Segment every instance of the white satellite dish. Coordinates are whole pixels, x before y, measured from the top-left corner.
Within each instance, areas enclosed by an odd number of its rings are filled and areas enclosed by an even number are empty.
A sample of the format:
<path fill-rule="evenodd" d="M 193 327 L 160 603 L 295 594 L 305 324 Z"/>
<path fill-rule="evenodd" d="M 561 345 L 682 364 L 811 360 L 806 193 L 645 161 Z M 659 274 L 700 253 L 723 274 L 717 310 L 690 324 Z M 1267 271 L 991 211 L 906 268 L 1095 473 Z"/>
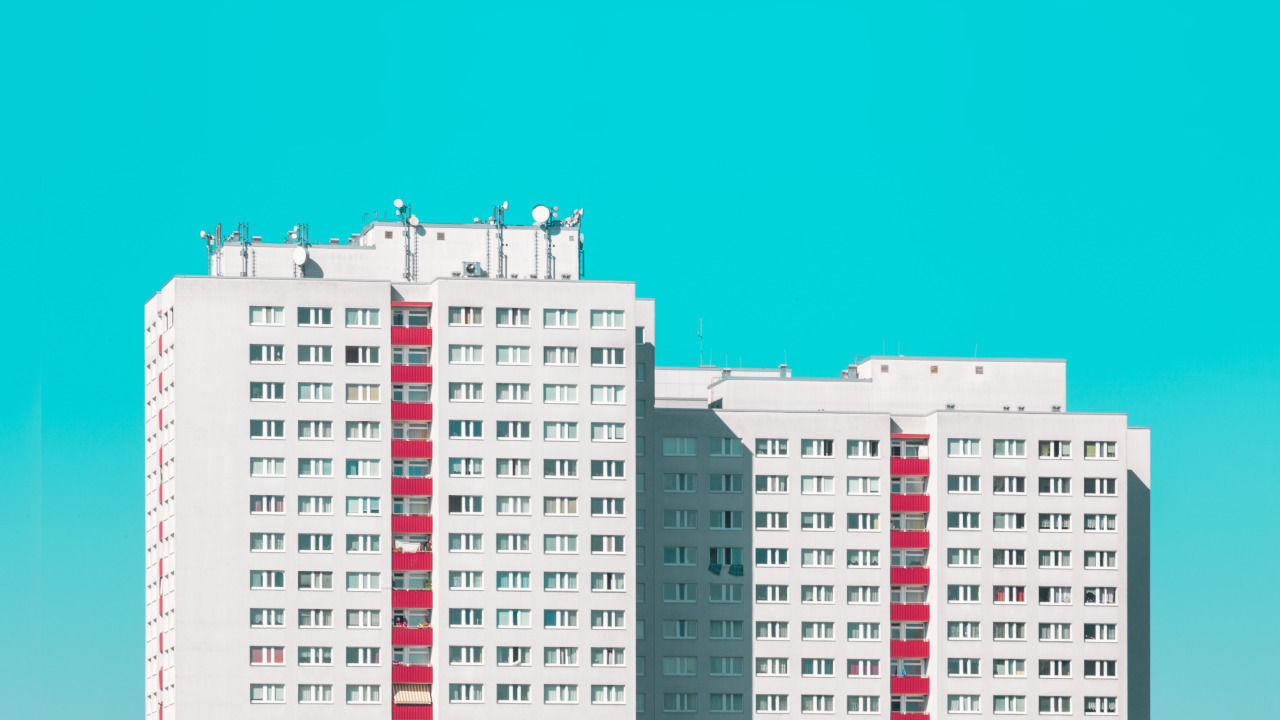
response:
<path fill-rule="evenodd" d="M 292 255 L 292 260 L 295 265 L 300 267 L 304 265 L 308 258 L 307 250 L 303 247 L 299 246 L 294 249 Z"/>
<path fill-rule="evenodd" d="M 539 204 L 532 209 L 532 217 L 536 224 L 540 224 L 544 223 L 550 218 L 550 210 L 547 206 Z"/>
<path fill-rule="evenodd" d="M 393 201 L 393 206 L 397 209 L 401 209 L 404 204 L 401 199 L 398 198 Z"/>
<path fill-rule="evenodd" d="M 415 226 L 419 225 L 418 219 L 416 215 L 410 215 L 409 220 L 410 225 Z"/>

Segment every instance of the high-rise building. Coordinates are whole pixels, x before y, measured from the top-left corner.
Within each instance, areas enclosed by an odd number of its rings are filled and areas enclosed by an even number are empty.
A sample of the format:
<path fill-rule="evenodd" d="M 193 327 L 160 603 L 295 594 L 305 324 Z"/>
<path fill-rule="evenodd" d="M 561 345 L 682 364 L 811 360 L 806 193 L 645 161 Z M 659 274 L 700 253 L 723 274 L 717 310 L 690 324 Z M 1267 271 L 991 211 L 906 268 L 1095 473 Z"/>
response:
<path fill-rule="evenodd" d="M 478 718 L 503 710 L 597 718 L 841 714 L 907 720 L 1009 714 L 1146 718 L 1149 434 L 1119 414 L 1067 413 L 1062 361 L 872 357 L 828 379 L 793 378 L 787 369 L 655 368 L 653 300 L 636 298 L 631 282 L 584 281 L 580 213 L 562 221 L 543 212 L 537 225 L 372 223 L 345 241 L 270 243 L 247 234 L 210 238 L 210 276 L 174 278 L 146 304 L 146 713 L 148 718 L 307 717 Z"/>

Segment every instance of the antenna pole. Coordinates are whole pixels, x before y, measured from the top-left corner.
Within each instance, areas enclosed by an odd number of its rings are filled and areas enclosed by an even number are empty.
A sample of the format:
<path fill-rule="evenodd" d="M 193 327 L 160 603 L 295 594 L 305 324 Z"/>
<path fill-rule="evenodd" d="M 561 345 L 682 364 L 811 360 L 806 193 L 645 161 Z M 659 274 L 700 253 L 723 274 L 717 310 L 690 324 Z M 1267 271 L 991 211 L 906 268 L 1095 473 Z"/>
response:
<path fill-rule="evenodd" d="M 507 275 L 507 261 L 505 249 L 504 233 L 505 221 L 505 208 L 501 205 L 496 205 L 493 209 L 493 219 L 496 223 L 498 236 L 498 276 L 504 279 Z"/>
<path fill-rule="evenodd" d="M 703 319 L 699 318 L 699 327 L 697 335 L 699 342 L 699 366 L 703 365 Z"/>

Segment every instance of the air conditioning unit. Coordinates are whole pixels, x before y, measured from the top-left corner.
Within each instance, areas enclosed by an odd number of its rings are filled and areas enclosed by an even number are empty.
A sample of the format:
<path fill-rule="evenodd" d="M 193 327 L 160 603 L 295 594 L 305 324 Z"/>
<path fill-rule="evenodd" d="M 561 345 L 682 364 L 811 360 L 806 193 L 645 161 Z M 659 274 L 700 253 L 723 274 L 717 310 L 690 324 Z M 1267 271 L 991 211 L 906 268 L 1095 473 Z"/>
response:
<path fill-rule="evenodd" d="M 484 273 L 479 262 L 477 261 L 465 261 L 462 265 L 462 270 L 461 274 L 468 277 L 480 277 L 484 276 Z"/>

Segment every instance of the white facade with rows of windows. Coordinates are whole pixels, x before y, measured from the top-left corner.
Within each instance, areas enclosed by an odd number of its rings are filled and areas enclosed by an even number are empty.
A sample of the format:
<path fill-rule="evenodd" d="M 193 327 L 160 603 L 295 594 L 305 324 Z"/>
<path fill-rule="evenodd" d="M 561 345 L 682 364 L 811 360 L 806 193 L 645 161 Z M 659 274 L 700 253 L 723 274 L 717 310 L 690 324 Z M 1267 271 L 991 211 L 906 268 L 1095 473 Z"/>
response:
<path fill-rule="evenodd" d="M 305 272 L 291 273 L 290 245 L 255 243 L 249 276 L 229 277 L 239 259 L 224 245 L 209 277 L 176 277 L 146 304 L 147 717 L 419 717 L 479 718 L 501 708 L 587 717 L 853 716 L 890 718 L 1003 716 L 1146 717 L 1149 436 L 1118 414 L 1065 413 L 1065 365 L 1059 362 L 871 357 L 832 379 L 793 379 L 785 369 L 654 368 L 654 301 L 635 298 L 632 283 L 581 281 L 575 244 L 532 228 L 508 232 L 507 255 L 529 265 L 523 277 L 467 277 L 453 266 L 494 253 L 487 226 L 434 226 L 413 250 L 413 282 L 399 280 L 405 255 L 398 225 L 380 222 L 354 242 L 312 249 Z M 395 340 L 397 328 L 429 329 L 429 341 L 413 346 Z M 899 476 L 895 459 L 927 460 L 927 470 Z M 427 442 L 430 457 L 402 458 L 394 448 Z M 429 607 L 405 606 L 400 597 L 429 590 Z M 407 570 L 405 551 L 431 555 Z"/>

